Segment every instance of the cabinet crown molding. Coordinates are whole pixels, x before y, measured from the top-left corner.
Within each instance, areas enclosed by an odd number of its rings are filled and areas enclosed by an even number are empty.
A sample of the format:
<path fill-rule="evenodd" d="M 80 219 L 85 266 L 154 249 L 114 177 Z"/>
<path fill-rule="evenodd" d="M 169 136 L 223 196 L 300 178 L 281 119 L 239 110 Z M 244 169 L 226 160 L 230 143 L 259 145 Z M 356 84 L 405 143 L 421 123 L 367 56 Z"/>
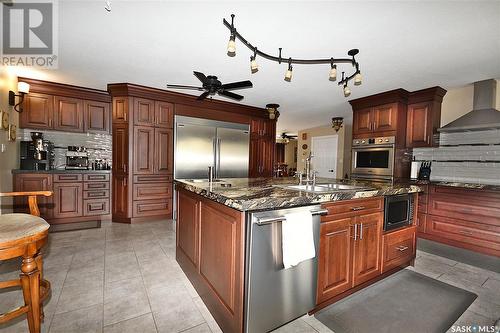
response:
<path fill-rule="evenodd" d="M 177 104 L 181 104 L 236 113 L 257 117 L 268 118 L 268 113 L 266 109 L 247 105 L 212 99 L 206 99 L 201 101 L 197 100 L 197 96 L 176 92 L 129 83 L 110 83 L 108 86 L 108 92 L 112 97 L 125 96 L 131 96 L 163 101 Z"/>
<path fill-rule="evenodd" d="M 76 98 L 80 99 L 97 101 L 109 103 L 111 102 L 111 97 L 107 91 L 96 89 L 83 87 L 72 85 L 53 82 L 34 79 L 22 77 L 18 77 L 18 81 L 27 82 L 30 86 L 30 93 L 39 93 L 60 96 Z"/>
<path fill-rule="evenodd" d="M 408 101 L 409 104 L 417 103 L 427 101 L 435 101 L 441 103 L 444 97 L 447 92 L 444 88 L 437 86 L 428 88 L 412 92 L 409 94 Z"/>
<path fill-rule="evenodd" d="M 407 103 L 408 99 L 409 92 L 404 89 L 401 88 L 397 89 L 372 95 L 352 100 L 349 101 L 353 109 L 360 109 L 380 105 L 391 103 L 398 102 L 405 104 Z"/>

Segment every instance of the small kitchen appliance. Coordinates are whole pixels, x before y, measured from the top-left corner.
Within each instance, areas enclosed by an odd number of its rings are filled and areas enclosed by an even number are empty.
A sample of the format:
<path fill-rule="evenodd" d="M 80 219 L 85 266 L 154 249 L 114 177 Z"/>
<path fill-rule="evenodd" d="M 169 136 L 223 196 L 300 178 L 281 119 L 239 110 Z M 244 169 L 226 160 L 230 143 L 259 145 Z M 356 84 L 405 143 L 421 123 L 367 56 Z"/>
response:
<path fill-rule="evenodd" d="M 68 145 L 68 149 L 66 153 L 66 165 L 65 170 L 89 170 L 89 158 L 87 150 L 85 147 L 69 146 Z"/>
<path fill-rule="evenodd" d="M 384 231 L 387 231 L 391 230 L 412 224 L 414 211 L 414 198 L 413 194 L 403 194 L 401 195 L 397 195 L 389 196 L 385 197 Z"/>
<path fill-rule="evenodd" d="M 416 160 L 412 161 L 411 166 L 410 178 L 413 180 L 417 180 L 419 177 L 419 173 L 422 162 L 420 161 L 414 161 Z"/>
<path fill-rule="evenodd" d="M 43 139 L 43 133 L 39 132 L 31 132 L 32 141 L 21 141 L 20 146 L 20 168 L 24 170 L 48 170 L 52 168 L 54 155 L 52 143 Z"/>
<path fill-rule="evenodd" d="M 430 179 L 431 171 L 431 162 L 429 161 L 424 161 L 426 162 L 422 162 L 420 168 L 418 178 L 420 180 L 428 180 Z"/>
<path fill-rule="evenodd" d="M 384 180 L 392 180 L 394 176 L 395 142 L 395 137 L 378 137 L 376 138 L 354 139 L 352 145 L 352 177 L 355 178 L 377 179 Z"/>

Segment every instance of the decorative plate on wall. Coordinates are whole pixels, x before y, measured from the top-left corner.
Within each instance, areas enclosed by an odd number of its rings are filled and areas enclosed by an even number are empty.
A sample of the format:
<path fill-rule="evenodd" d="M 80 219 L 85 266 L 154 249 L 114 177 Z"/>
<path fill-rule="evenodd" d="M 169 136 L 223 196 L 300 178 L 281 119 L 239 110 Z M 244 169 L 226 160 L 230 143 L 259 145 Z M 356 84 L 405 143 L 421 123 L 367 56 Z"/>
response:
<path fill-rule="evenodd" d="M 303 150 L 305 150 L 309 147 L 308 146 L 307 144 L 303 144 L 302 147 Z"/>
<path fill-rule="evenodd" d="M 5 111 L 0 111 L 0 127 L 6 130 L 9 128 L 9 114 Z"/>
<path fill-rule="evenodd" d="M 9 127 L 9 141 L 14 141 L 16 140 L 17 132 L 17 126 L 13 124 L 10 124 Z"/>

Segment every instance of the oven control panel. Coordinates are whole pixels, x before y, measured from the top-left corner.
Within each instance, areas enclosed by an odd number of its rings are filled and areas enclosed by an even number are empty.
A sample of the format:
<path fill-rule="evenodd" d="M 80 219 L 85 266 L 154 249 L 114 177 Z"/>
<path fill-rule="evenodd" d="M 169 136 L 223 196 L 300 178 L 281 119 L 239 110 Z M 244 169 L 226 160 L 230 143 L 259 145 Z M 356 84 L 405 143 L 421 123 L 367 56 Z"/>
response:
<path fill-rule="evenodd" d="M 389 145 L 393 145 L 395 142 L 395 138 L 394 136 L 392 137 L 382 137 L 372 138 L 354 139 L 352 145 L 353 146 L 362 146 Z"/>

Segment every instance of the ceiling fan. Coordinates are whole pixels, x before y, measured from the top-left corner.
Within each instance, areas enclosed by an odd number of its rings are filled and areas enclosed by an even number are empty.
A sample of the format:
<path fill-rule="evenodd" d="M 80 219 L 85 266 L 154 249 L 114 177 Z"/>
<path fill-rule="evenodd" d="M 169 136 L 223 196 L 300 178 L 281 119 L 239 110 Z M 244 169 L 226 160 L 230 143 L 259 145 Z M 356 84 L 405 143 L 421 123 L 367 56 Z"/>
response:
<path fill-rule="evenodd" d="M 251 81 L 242 81 L 225 84 L 223 84 L 218 80 L 216 76 L 211 76 L 213 75 L 206 76 L 203 73 L 194 71 L 194 75 L 201 81 L 202 87 L 191 86 L 181 85 L 175 85 L 167 84 L 167 88 L 178 89 L 188 89 L 192 90 L 205 91 L 196 99 L 202 100 L 210 95 L 214 95 L 217 93 L 218 95 L 241 101 L 244 97 L 238 94 L 231 92 L 231 90 L 245 89 L 253 87 Z"/>
<path fill-rule="evenodd" d="M 292 138 L 292 140 L 297 139 L 298 136 L 297 135 L 289 134 L 285 133 L 287 132 L 283 132 L 280 137 L 283 143 L 288 143 Z"/>

